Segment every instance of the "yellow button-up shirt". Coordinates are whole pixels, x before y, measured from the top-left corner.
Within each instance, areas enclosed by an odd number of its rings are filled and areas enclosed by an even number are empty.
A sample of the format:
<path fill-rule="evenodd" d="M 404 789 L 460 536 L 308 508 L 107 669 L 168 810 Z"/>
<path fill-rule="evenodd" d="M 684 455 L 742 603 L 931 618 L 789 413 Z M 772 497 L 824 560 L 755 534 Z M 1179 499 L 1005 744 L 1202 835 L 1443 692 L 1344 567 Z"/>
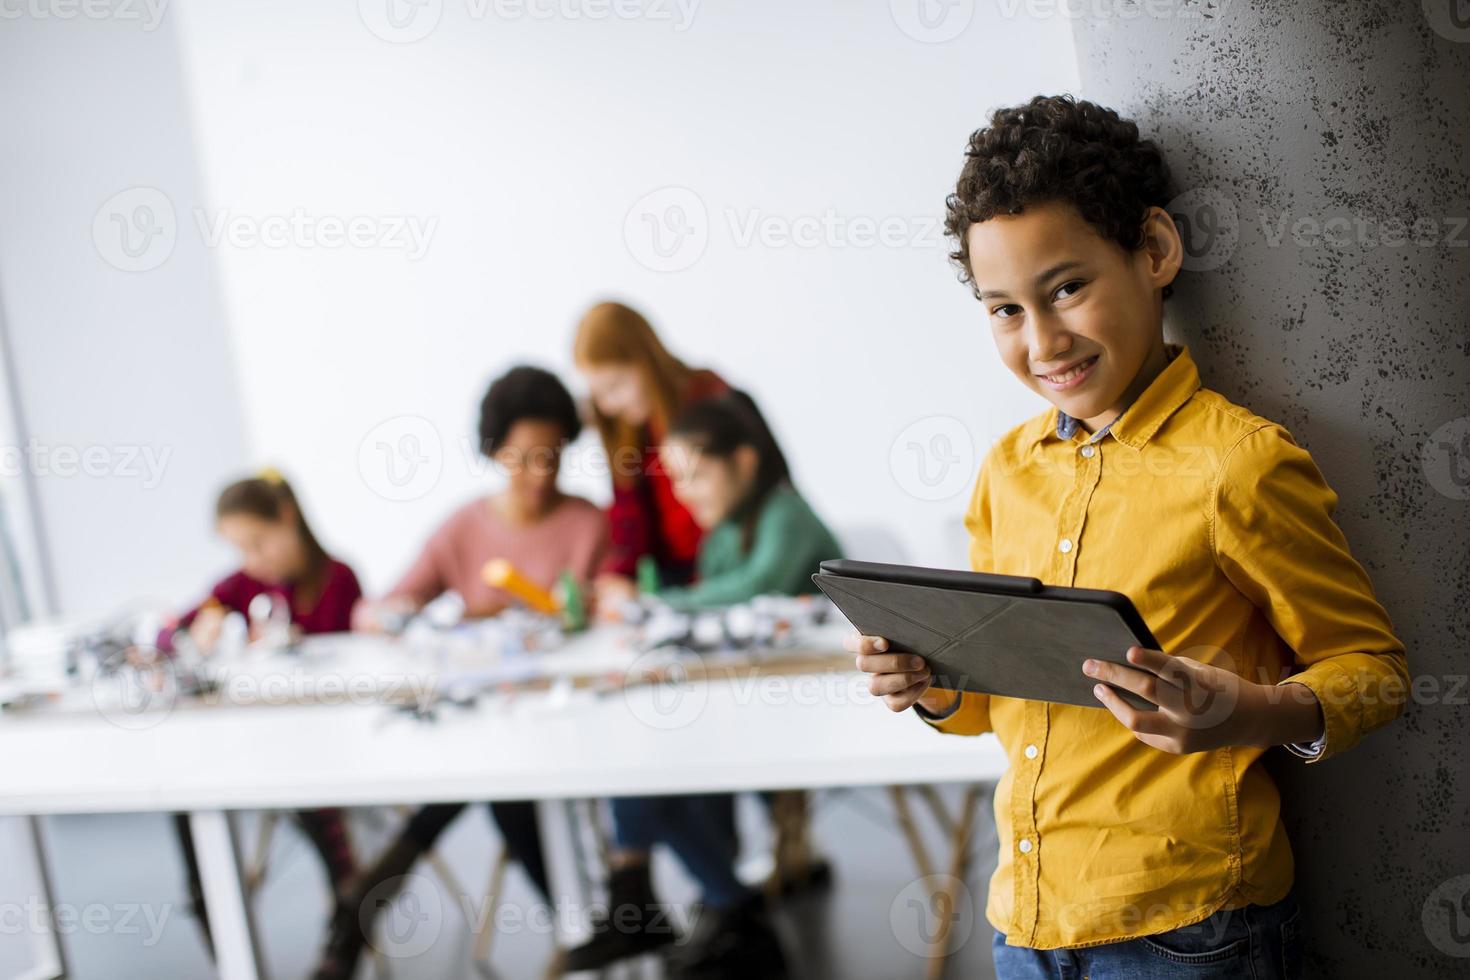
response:
<path fill-rule="evenodd" d="M 1400 713 L 1408 687 L 1404 649 L 1332 516 L 1337 500 L 1308 453 L 1283 429 L 1203 387 L 1187 348 L 1169 343 L 1170 363 L 1096 443 L 1078 426 L 1069 440 L 1057 436 L 1057 408 L 1012 429 L 986 454 L 966 517 L 974 570 L 1034 577 L 1049 585 L 1109 589 L 1129 596 L 1165 652 L 1225 666 L 1257 683 L 1305 683 L 1322 703 L 1326 740 L 1315 761 L 1333 756 Z M 1093 946 L 1202 921 L 1217 909 L 1282 900 L 1293 881 L 1293 859 L 1279 812 L 1278 790 L 1260 762 L 1264 749 L 1242 745 L 1177 756 L 1141 743 L 1106 710 L 966 692 L 950 715 L 929 722 L 944 732 L 967 735 L 994 731 L 1010 762 L 994 796 L 1000 859 L 990 884 L 986 918 L 1014 945 L 1047 948 Z"/>

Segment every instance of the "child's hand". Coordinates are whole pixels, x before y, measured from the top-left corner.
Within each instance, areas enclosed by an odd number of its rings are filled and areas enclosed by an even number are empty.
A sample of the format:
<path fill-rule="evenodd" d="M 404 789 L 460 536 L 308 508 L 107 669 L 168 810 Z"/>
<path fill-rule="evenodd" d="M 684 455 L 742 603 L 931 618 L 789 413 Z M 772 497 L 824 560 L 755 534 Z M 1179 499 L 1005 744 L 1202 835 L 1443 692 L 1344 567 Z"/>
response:
<path fill-rule="evenodd" d="M 397 597 L 375 601 L 361 598 L 354 606 L 350 615 L 350 629 L 354 632 L 376 634 L 390 632 L 390 626 L 401 624 L 405 619 L 418 611 L 418 603 L 407 597 Z"/>
<path fill-rule="evenodd" d="M 1311 742 L 1322 734 L 1323 723 L 1316 697 L 1303 684 L 1277 685 L 1252 683 L 1231 671 L 1182 656 L 1171 656 L 1135 645 L 1126 652 L 1127 665 L 1088 659 L 1083 666 L 1084 674 L 1107 683 L 1095 685 L 1094 696 L 1142 742 L 1167 752 L 1183 754 L 1236 745 L 1267 747 L 1290 742 Z M 1138 711 L 1108 686 L 1109 684 L 1129 691 L 1159 706 L 1157 711 Z"/>
<path fill-rule="evenodd" d="M 189 637 L 199 651 L 204 654 L 212 653 L 218 642 L 226 616 L 226 611 L 218 605 L 209 604 L 201 608 L 188 629 Z"/>
<path fill-rule="evenodd" d="M 852 634 L 844 643 L 848 650 L 857 654 L 856 663 L 859 670 L 873 675 L 868 686 L 871 693 L 882 698 L 892 711 L 901 712 L 919 702 L 928 710 L 939 715 L 947 712 L 958 695 L 954 692 L 931 687 L 934 678 L 924 659 L 914 654 L 888 652 L 888 641 L 884 638 Z"/>
<path fill-rule="evenodd" d="M 609 573 L 597 576 L 592 585 L 592 599 L 597 611 L 598 618 L 607 620 L 616 619 L 624 603 L 638 599 L 638 588 L 634 580 L 625 576 Z"/>

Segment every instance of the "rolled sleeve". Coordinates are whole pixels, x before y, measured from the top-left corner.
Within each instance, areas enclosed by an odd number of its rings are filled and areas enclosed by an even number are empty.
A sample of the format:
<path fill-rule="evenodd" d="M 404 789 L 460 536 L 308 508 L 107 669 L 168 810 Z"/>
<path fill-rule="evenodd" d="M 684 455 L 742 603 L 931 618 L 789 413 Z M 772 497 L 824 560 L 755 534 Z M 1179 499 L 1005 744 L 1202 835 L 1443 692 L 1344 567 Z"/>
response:
<path fill-rule="evenodd" d="M 978 735 L 991 731 L 988 695 L 975 692 L 962 692 L 946 713 L 938 714 L 929 711 L 916 702 L 914 712 L 932 727 L 946 734 L 963 735 Z"/>
<path fill-rule="evenodd" d="M 1296 752 L 1312 762 L 1320 762 L 1354 746 L 1367 733 L 1390 722 L 1402 712 L 1409 686 L 1405 651 L 1362 566 L 1352 557 L 1345 536 L 1333 518 L 1338 499 L 1309 455 L 1280 425 L 1270 424 L 1252 430 L 1233 446 L 1223 461 L 1213 503 L 1211 534 L 1217 563 L 1229 580 L 1257 607 L 1294 654 L 1296 672 L 1280 680 L 1281 684 L 1300 684 L 1313 691 L 1325 719 L 1320 753 Z"/>

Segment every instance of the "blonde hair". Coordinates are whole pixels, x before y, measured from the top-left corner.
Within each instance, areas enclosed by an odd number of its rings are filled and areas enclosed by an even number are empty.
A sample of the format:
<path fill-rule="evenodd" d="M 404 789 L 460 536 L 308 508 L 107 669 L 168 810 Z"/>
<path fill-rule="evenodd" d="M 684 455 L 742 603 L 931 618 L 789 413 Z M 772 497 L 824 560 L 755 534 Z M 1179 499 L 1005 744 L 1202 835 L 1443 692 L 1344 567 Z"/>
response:
<path fill-rule="evenodd" d="M 603 302 L 592 307 L 579 323 L 574 339 L 573 360 L 581 369 L 612 365 L 632 367 L 639 372 L 651 402 L 650 424 L 659 433 L 666 432 L 671 421 L 683 407 L 690 379 L 694 372 L 663 345 L 646 319 L 628 306 L 614 302 Z M 592 421 L 607 451 L 615 483 L 632 482 L 619 463 L 632 450 L 641 456 L 648 432 L 600 412 L 594 402 L 591 408 Z"/>

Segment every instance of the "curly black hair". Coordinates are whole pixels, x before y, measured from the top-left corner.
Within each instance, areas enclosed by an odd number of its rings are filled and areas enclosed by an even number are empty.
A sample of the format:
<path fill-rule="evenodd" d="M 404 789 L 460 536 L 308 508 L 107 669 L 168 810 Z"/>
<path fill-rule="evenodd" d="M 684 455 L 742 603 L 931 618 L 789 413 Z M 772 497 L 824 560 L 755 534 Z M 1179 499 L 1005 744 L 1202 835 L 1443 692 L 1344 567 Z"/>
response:
<path fill-rule="evenodd" d="M 968 141 L 966 161 L 954 192 L 946 200 L 945 230 L 958 246 L 949 256 L 959 269 L 959 279 L 977 291 L 969 264 L 968 232 L 971 226 L 1000 214 L 1018 214 L 1027 206 L 1057 201 L 1069 203 L 1103 236 L 1131 252 L 1144 245 L 1143 218 L 1153 205 L 1166 208 L 1172 197 L 1169 167 L 1154 142 L 1140 139 L 1137 125 L 1107 108 L 1065 95 L 1035 97 L 1027 104 L 995 110 L 988 126 L 975 131 Z M 1165 300 L 1172 294 L 1172 285 L 1162 288 Z"/>
<path fill-rule="evenodd" d="M 567 442 L 574 441 L 581 432 L 582 422 L 572 395 L 554 373 L 536 367 L 516 366 L 491 383 L 480 405 L 479 435 L 482 452 L 489 457 L 499 450 L 514 423 L 526 419 L 548 421 L 559 425 Z"/>

